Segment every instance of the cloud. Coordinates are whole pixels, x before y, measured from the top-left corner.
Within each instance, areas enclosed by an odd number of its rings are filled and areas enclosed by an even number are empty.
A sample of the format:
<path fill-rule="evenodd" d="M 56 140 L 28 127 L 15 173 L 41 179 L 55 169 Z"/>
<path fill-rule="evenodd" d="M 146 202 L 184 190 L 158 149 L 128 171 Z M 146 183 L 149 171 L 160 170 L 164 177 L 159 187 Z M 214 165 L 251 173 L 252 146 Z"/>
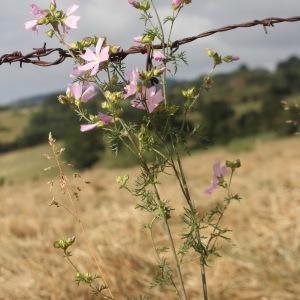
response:
<path fill-rule="evenodd" d="M 293 24 L 281 24 L 269 29 L 269 35 L 265 34 L 262 27 L 247 29 L 239 29 L 235 31 L 215 35 L 211 37 L 197 41 L 183 48 L 189 57 L 189 66 L 183 66 L 178 74 L 179 78 L 192 78 L 209 69 L 210 62 L 206 54 L 205 48 L 213 48 L 225 54 L 238 54 L 241 58 L 241 63 L 245 63 L 253 67 L 260 66 L 271 68 L 279 61 L 294 53 L 300 55 L 298 38 L 300 22 Z M 185 8 L 174 30 L 174 39 L 195 34 L 224 25 L 273 16 L 290 17 L 300 10 L 300 0 L 283 0 L 254 0 L 250 1 L 240 0 L 231 1 L 221 0 L 194 0 L 192 4 Z M 129 6 L 127 0 L 81 0 L 76 2 L 81 6 L 78 12 L 81 16 L 80 25 L 78 31 L 72 31 L 70 40 L 75 40 L 90 35 L 106 36 L 112 42 L 121 45 L 125 48 L 132 45 L 132 38 L 141 33 L 141 22 L 137 11 Z M 68 74 L 72 67 L 71 61 L 63 65 L 45 69 L 26 65 L 21 70 L 16 66 L 0 66 L 1 98 L 0 103 L 11 101 L 20 97 L 64 89 L 69 81 Z M 56 41 L 47 39 L 42 29 L 38 35 L 24 30 L 23 23 L 30 19 L 29 6 L 33 0 L 11 0 L 0 3 L 0 39 L 1 43 L 0 54 L 17 50 L 21 50 L 25 53 L 35 46 L 41 46 L 45 40 L 48 40 L 48 47 L 57 47 Z M 170 0 L 157 0 L 160 12 L 165 16 L 170 12 Z M 144 66 L 142 54 L 128 57 L 128 64 L 131 68 L 136 64 Z M 65 8 L 73 2 L 68 0 L 57 0 L 58 4 Z M 36 0 L 36 3 L 42 7 L 47 7 L 50 0 Z M 226 71 L 233 67 L 228 64 L 219 70 Z"/>

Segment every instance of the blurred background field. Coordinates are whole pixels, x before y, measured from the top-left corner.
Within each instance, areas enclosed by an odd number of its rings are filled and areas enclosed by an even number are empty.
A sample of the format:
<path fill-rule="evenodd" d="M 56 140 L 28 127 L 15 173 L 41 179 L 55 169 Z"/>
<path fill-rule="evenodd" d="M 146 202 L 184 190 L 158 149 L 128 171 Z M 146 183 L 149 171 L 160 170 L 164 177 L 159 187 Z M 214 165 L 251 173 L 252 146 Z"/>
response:
<path fill-rule="evenodd" d="M 110 170 L 100 166 L 81 173 L 84 179 L 92 182 L 84 187 L 78 204 L 82 219 L 86 226 L 86 233 L 83 237 L 72 218 L 61 208 L 49 207 L 51 199 L 46 178 L 37 179 L 30 176 L 17 183 L 8 183 L 1 187 L 1 227 L 0 278 L 1 286 L 0 299 L 67 299 L 93 299 L 89 291 L 82 287 L 77 287 L 74 281 L 74 272 L 64 260 L 62 253 L 51 246 L 54 240 L 76 234 L 77 240 L 74 247 L 73 257 L 85 271 L 98 272 L 90 257 L 91 247 L 99 253 L 117 299 L 125 299 L 142 294 L 149 294 L 152 299 L 176 299 L 169 290 L 148 289 L 155 263 L 153 251 L 148 233 L 142 226 L 148 221 L 148 216 L 134 209 L 136 202 L 126 191 L 120 191 L 115 183 L 116 175 L 130 173 L 134 179 L 136 168 Z M 243 166 L 236 175 L 232 188 L 243 196 L 241 203 L 234 203 L 223 223 L 233 229 L 232 244 L 222 246 L 222 257 L 211 261 L 208 269 L 210 293 L 214 300 L 245 299 L 296 300 L 299 295 L 300 266 L 299 262 L 300 238 L 299 214 L 300 210 L 299 185 L 300 169 L 299 147 L 300 143 L 298 137 L 268 141 L 255 140 L 251 149 L 237 153 L 233 153 L 224 147 L 217 147 L 211 151 L 201 152 L 184 160 L 193 195 L 200 213 L 206 208 L 222 198 L 222 190 L 212 197 L 203 194 L 203 190 L 209 183 L 211 172 L 211 165 L 216 158 L 227 159 L 241 158 Z M 163 180 L 162 192 L 165 198 L 170 200 L 176 209 L 172 223 L 177 245 L 180 245 L 179 225 L 182 201 L 179 191 L 173 177 L 167 177 Z M 183 267 L 191 299 L 199 299 L 200 288 L 198 280 L 199 272 L 195 257 L 188 257 Z M 162 229 L 157 228 L 157 242 L 161 245 L 166 245 Z M 36 170 L 48 166 L 46 159 Z M 46 151 L 45 147 L 34 149 L 32 153 L 37 155 L 36 149 Z"/>
<path fill-rule="evenodd" d="M 149 294 L 152 299 L 174 299 L 170 290 L 148 289 L 155 264 L 153 251 L 147 231 L 143 227 L 148 217 L 135 209 L 136 200 L 124 191 L 119 190 L 114 180 L 117 175 L 132 174 L 132 179 L 138 170 L 132 157 L 124 149 L 116 160 L 100 130 L 84 134 L 79 132 L 79 121 L 66 106 L 59 104 L 54 93 L 44 97 L 29 99 L 0 109 L 0 224 L 2 231 L 0 238 L 0 299 L 32 300 L 47 299 L 52 300 L 93 299 L 88 290 L 75 284 L 73 271 L 66 263 L 60 252 L 52 247 L 53 240 L 75 235 L 77 239 L 74 249 L 74 256 L 84 271 L 97 272 L 90 258 L 91 248 L 100 254 L 113 291 L 118 299 L 131 299 L 142 294 Z M 281 101 L 292 104 L 300 101 L 300 59 L 293 57 L 279 64 L 274 72 L 261 69 L 249 69 L 245 66 L 226 74 L 216 74 L 214 87 L 209 93 L 205 93 L 190 121 L 192 125 L 200 121 L 203 126 L 203 135 L 207 136 L 204 147 L 200 147 L 197 140 L 189 141 L 193 155 L 185 157 L 184 162 L 193 195 L 200 213 L 222 199 L 222 190 L 212 197 L 204 195 L 203 190 L 210 182 L 212 165 L 217 158 L 221 160 L 241 158 L 243 165 L 234 180 L 234 188 L 244 199 L 233 205 L 223 223 L 233 229 L 231 245 L 222 245 L 222 257 L 211 261 L 208 269 L 211 300 L 299 300 L 300 264 L 299 182 L 300 174 L 299 137 L 295 136 L 299 128 L 299 110 L 296 106 L 285 111 Z M 50 152 L 47 140 L 49 130 L 58 140 L 58 145 L 66 148 L 66 159 L 72 162 L 86 180 L 91 181 L 91 185 L 84 185 L 78 205 L 86 227 L 86 235 L 80 234 L 74 220 L 60 208 L 48 207 L 51 197 L 47 183 L 55 174 L 55 170 L 44 172 L 49 163 L 43 155 Z M 162 193 L 176 208 L 173 226 L 177 245 L 180 245 L 180 215 L 183 203 L 180 194 L 173 177 L 162 178 Z M 190 299 L 199 299 L 198 267 L 194 257 L 189 257 L 183 267 Z M 200 77 L 193 81 L 170 82 L 169 94 L 174 104 L 183 101 L 180 90 L 201 81 Z M 139 119 L 141 115 L 124 104 L 124 110 L 128 118 Z M 164 246 L 165 240 L 162 229 L 157 228 L 157 242 Z M 99 108 L 92 100 L 89 109 L 94 112 Z M 72 177 L 73 170 L 69 168 L 66 173 Z M 296 121 L 287 124 L 287 119 Z"/>

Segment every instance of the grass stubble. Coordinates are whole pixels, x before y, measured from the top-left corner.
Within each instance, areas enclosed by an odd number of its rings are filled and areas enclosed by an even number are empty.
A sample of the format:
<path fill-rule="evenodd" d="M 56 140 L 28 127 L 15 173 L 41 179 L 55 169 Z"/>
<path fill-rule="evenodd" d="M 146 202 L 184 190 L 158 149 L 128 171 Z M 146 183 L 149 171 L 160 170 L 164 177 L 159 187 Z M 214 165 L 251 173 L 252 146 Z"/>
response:
<path fill-rule="evenodd" d="M 300 221 L 300 174 L 299 137 L 287 139 L 257 143 L 253 150 L 239 153 L 243 165 L 235 179 L 234 186 L 243 196 L 242 202 L 232 205 L 222 222 L 234 230 L 231 236 L 233 245 L 223 246 L 222 256 L 210 262 L 211 268 L 207 268 L 210 296 L 212 300 L 295 300 L 300 298 Z M 89 290 L 72 282 L 74 272 L 57 250 L 53 248 L 53 240 L 73 235 L 81 224 L 76 224 L 72 215 L 66 214 L 63 210 L 48 206 L 51 197 L 44 178 L 4 185 L 1 189 L 0 225 L 2 230 L 0 237 L 0 299 L 32 300 L 45 299 L 53 300 L 82 299 L 94 299 Z M 104 168 L 95 168 L 81 174 L 92 183 L 86 186 L 76 206 L 85 225 L 84 239 L 79 236 L 71 252 L 82 270 L 98 272 L 90 256 L 90 248 L 86 244 L 86 240 L 91 241 L 93 249 L 100 254 L 105 270 L 109 277 L 110 287 L 116 299 L 127 299 L 148 292 L 152 299 L 175 299 L 172 291 L 147 288 L 155 265 L 155 260 L 151 240 L 143 226 L 147 222 L 146 215 L 135 209 L 134 199 L 115 184 L 115 176 L 125 173 L 133 174 L 138 172 L 136 168 L 112 170 Z M 187 157 L 184 161 L 191 186 L 192 198 L 199 199 L 197 205 L 200 212 L 206 207 L 212 205 L 222 198 L 217 192 L 212 198 L 203 194 L 203 188 L 209 184 L 211 165 L 216 159 L 228 158 L 233 155 L 225 149 L 219 148 Z M 173 232 L 180 232 L 180 215 L 183 201 L 177 188 L 175 178 L 167 177 L 162 179 L 161 192 L 165 198 L 170 200 L 176 209 L 172 224 Z M 199 299 L 200 292 L 197 281 L 198 265 L 196 257 L 189 257 L 184 263 L 183 270 L 190 299 Z M 164 246 L 165 242 L 163 230 L 156 229 L 156 242 Z M 175 235 L 176 246 L 180 246 L 180 236 Z"/>

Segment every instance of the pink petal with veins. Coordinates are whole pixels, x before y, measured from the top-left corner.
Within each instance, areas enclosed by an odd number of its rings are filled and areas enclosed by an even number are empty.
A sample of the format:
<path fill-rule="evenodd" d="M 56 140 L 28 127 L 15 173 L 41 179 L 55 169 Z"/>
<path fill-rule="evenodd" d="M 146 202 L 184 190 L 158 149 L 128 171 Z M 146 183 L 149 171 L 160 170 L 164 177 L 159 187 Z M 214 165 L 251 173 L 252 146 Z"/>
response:
<path fill-rule="evenodd" d="M 113 117 L 102 113 L 100 113 L 99 112 L 98 117 L 103 123 L 107 125 L 108 124 L 112 123 L 113 121 Z"/>
<path fill-rule="evenodd" d="M 101 50 L 104 42 L 104 38 L 99 38 L 97 43 L 96 46 L 96 55 L 100 55 Z"/>
<path fill-rule="evenodd" d="M 79 5 L 74 4 L 72 5 L 68 8 L 66 12 L 66 16 L 69 16 L 76 11 L 79 7 Z"/>
<path fill-rule="evenodd" d="M 92 77 L 93 76 L 96 75 L 99 70 L 99 64 L 97 63 L 96 62 L 91 72 Z"/>
<path fill-rule="evenodd" d="M 94 129 L 97 128 L 97 124 L 84 124 L 80 125 L 80 131 L 82 132 L 86 132 Z"/>
<path fill-rule="evenodd" d="M 97 67 L 97 63 L 93 61 L 94 62 L 90 62 L 84 65 L 82 65 L 78 66 L 78 70 L 81 71 L 87 71 L 93 69 L 96 65 Z"/>
<path fill-rule="evenodd" d="M 78 22 L 80 18 L 80 16 L 69 16 L 65 19 L 64 24 L 68 27 L 73 29 L 77 29 L 78 27 Z"/>
<path fill-rule="evenodd" d="M 73 83 L 70 87 L 70 91 L 72 95 L 76 100 L 80 100 L 82 95 L 82 88 L 83 86 L 81 82 L 77 82 Z"/>
<path fill-rule="evenodd" d="M 108 46 L 104 48 L 101 51 L 100 56 L 99 54 L 100 63 L 108 61 L 109 57 L 109 48 Z"/>
<path fill-rule="evenodd" d="M 28 21 L 24 23 L 26 31 L 27 30 L 29 30 L 38 31 L 38 27 L 37 20 L 30 20 L 32 21 Z"/>
<path fill-rule="evenodd" d="M 80 57 L 84 59 L 84 60 L 89 62 L 94 61 L 98 58 L 97 57 L 95 53 L 89 48 L 88 47 L 83 55 L 80 55 Z"/>
<path fill-rule="evenodd" d="M 31 7 L 31 12 L 34 17 L 39 18 L 44 16 L 45 14 L 44 10 L 41 9 L 41 8 L 34 4 L 32 4 Z"/>
<path fill-rule="evenodd" d="M 88 85 L 84 86 L 85 90 L 82 95 L 81 97 L 82 101 L 86 103 L 87 102 L 95 96 L 96 96 L 97 92 L 95 87 L 94 86 L 90 84 L 91 85 Z"/>

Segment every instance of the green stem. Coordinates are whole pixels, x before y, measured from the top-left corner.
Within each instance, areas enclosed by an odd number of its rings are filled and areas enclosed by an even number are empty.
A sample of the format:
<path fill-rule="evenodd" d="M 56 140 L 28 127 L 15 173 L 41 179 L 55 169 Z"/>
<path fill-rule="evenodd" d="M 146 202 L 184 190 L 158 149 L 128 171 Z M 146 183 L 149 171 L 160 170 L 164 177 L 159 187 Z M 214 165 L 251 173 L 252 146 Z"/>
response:
<path fill-rule="evenodd" d="M 176 15 L 174 11 L 173 12 L 172 20 L 171 22 L 171 26 L 170 28 L 167 44 L 169 50 L 169 47 L 171 47 L 171 38 L 172 34 L 175 21 L 179 14 L 181 9 L 181 7 L 176 11 Z M 172 50 L 171 48 L 170 51 Z"/>
<path fill-rule="evenodd" d="M 169 241 L 171 248 L 172 254 L 175 262 L 177 274 L 182 292 L 182 298 L 183 300 L 187 300 L 187 296 L 185 288 L 181 269 L 174 242 L 173 238 L 167 218 L 162 210 L 163 205 L 164 205 L 162 200 L 161 199 L 157 186 L 153 181 L 151 184 L 154 189 L 155 194 L 158 202 L 158 206 L 160 210 L 161 216 L 162 216 L 165 228 Z M 148 176 L 151 176 L 151 172 L 148 166 L 146 161 L 140 151 L 138 147 L 134 141 L 126 125 L 123 121 L 124 120 L 120 119 L 120 122 L 126 132 L 128 136 L 128 138 L 132 144 L 132 145 L 136 150 L 139 156 L 140 162 L 142 167 L 146 172 Z"/>
<path fill-rule="evenodd" d="M 162 48 L 164 56 L 166 56 L 166 51 L 165 36 L 163 26 L 159 15 L 155 5 L 153 1 L 154 0 L 151 0 L 152 6 L 154 11 L 156 15 L 157 21 L 158 21 L 161 32 L 162 39 L 161 37 L 162 43 Z M 162 77 L 162 81 L 163 91 L 164 99 L 165 107 L 167 103 L 166 88 L 166 72 L 164 72 Z M 166 67 L 166 64 L 164 64 L 164 67 Z"/>
<path fill-rule="evenodd" d="M 157 260 L 159 263 L 161 260 L 161 258 L 159 253 L 156 247 L 154 239 L 153 230 L 153 228 L 154 222 L 159 218 L 155 217 L 151 222 L 149 227 L 150 233 L 152 244 L 156 254 Z M 182 299 L 180 295 L 180 292 L 177 287 L 172 277 L 171 276 L 171 281 L 174 288 L 176 292 L 176 293 L 180 300 Z"/>
<path fill-rule="evenodd" d="M 226 203 L 222 211 L 219 216 L 218 220 L 211 235 L 209 240 L 208 241 L 207 245 L 207 249 L 209 249 L 209 246 L 212 241 L 213 241 L 212 249 L 213 248 L 214 248 L 217 241 L 217 237 L 215 236 L 215 232 L 216 232 L 219 225 L 223 217 L 225 212 L 228 207 L 229 203 Z M 232 170 L 230 176 L 229 183 L 228 181 L 227 195 L 229 198 L 230 194 L 230 190 L 233 176 L 234 170 Z"/>
<path fill-rule="evenodd" d="M 191 210 L 196 211 L 194 203 L 191 198 L 186 178 L 181 161 L 181 159 L 177 149 L 176 148 L 173 141 L 172 142 L 173 148 L 175 152 L 176 158 L 177 163 L 179 168 L 179 172 L 174 164 L 173 169 L 175 170 L 174 171 L 186 200 Z M 204 300 L 208 300 L 208 292 L 206 276 L 205 263 L 205 261 L 201 255 L 200 259 L 201 275 L 202 286 L 203 290 Z M 197 229 L 196 234 L 198 240 L 200 241 L 201 239 L 200 231 L 201 230 Z"/>

